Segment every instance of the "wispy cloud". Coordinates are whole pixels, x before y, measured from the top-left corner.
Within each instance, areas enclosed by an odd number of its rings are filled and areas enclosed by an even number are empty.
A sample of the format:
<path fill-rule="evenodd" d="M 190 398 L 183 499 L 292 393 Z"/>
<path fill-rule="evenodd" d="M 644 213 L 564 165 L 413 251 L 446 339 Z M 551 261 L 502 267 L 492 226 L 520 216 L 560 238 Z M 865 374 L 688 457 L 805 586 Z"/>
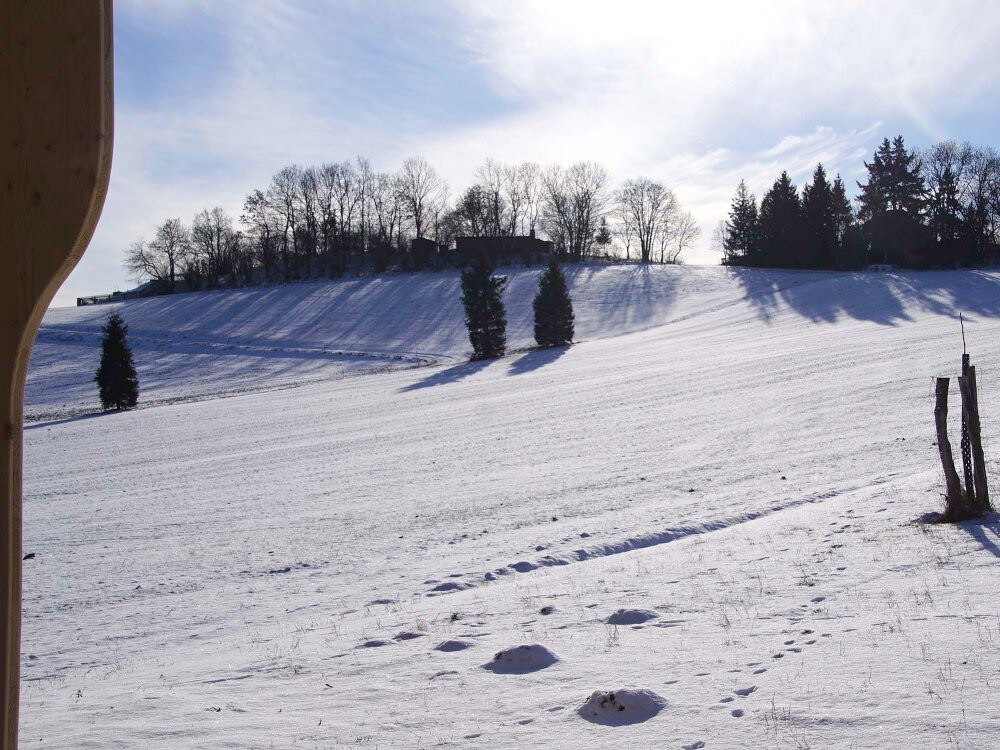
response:
<path fill-rule="evenodd" d="M 73 296 L 127 285 L 120 263 L 122 247 L 169 215 L 189 219 L 199 209 L 219 204 L 237 215 L 244 195 L 286 163 L 320 163 L 366 154 L 378 168 L 393 168 L 406 156 L 423 153 L 459 190 L 485 158 L 547 162 L 592 159 L 605 163 L 617 180 L 640 173 L 667 181 L 703 225 L 706 240 L 689 258 L 695 262 L 715 262 L 707 243 L 711 228 L 724 215 L 735 184 L 743 177 L 759 196 L 783 168 L 800 184 L 819 161 L 851 181 L 881 136 L 903 132 L 916 146 L 951 136 L 993 143 L 1000 58 L 1000 17 L 989 2 L 700 3 L 590 2 L 384 2 L 292 0 L 124 0 L 116 5 L 116 146 L 110 195 L 92 247 L 56 301 L 69 304 Z"/>

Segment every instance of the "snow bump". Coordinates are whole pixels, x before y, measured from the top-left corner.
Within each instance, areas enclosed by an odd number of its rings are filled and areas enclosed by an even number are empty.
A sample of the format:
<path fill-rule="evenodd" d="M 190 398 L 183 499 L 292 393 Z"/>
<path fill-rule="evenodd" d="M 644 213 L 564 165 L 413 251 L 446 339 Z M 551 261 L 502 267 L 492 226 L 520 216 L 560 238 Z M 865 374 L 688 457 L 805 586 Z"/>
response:
<path fill-rule="evenodd" d="M 589 722 L 611 726 L 621 726 L 645 722 L 657 715 L 667 704 L 663 698 L 654 692 L 644 689 L 623 689 L 612 691 L 595 691 L 577 710 L 578 715 Z"/>
<path fill-rule="evenodd" d="M 619 609 L 606 619 L 606 623 L 610 625 L 635 625 L 645 623 L 660 616 L 654 611 L 643 609 Z"/>
<path fill-rule="evenodd" d="M 505 649 L 496 653 L 493 659 L 481 667 L 498 674 L 524 674 L 544 669 L 558 662 L 559 658 L 546 647 L 540 644 L 526 644 Z"/>
<path fill-rule="evenodd" d="M 434 647 L 435 650 L 443 652 L 457 652 L 475 646 L 472 642 L 461 640 L 446 640 Z"/>

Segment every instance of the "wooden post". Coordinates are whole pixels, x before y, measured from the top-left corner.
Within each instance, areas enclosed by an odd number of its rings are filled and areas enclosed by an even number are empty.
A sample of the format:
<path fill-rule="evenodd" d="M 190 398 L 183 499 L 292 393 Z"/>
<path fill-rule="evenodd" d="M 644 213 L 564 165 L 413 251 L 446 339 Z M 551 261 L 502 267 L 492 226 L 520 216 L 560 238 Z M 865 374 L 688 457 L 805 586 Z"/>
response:
<path fill-rule="evenodd" d="M 111 166 L 113 98 L 112 57 L 112 1 L 106 0 L 3 0 L 0 4 L 0 252 L 5 270 L 0 276 L 0 560 L 0 750 L 17 749 L 19 685 L 22 539 L 21 520 L 23 389 L 29 354 L 41 317 L 58 288 L 83 253 L 93 233 L 106 194 Z"/>
<path fill-rule="evenodd" d="M 946 482 L 946 508 L 943 520 L 952 521 L 959 520 L 967 515 L 967 504 L 960 480 L 955 468 L 953 455 L 947 431 L 948 395 L 950 378 L 940 376 L 936 381 L 936 395 L 934 412 L 938 445 Z"/>
<path fill-rule="evenodd" d="M 974 474 L 970 434 L 966 413 L 963 408 L 960 413 L 961 431 L 960 451 L 962 460 L 966 496 L 971 499 L 975 496 Z M 962 360 L 961 376 L 965 377 L 968 373 L 970 366 L 970 355 L 963 351 Z M 964 321 L 962 326 L 963 336 L 963 349 L 964 347 Z"/>
<path fill-rule="evenodd" d="M 981 440 L 981 428 L 978 407 L 978 398 L 976 376 L 976 370 L 974 366 L 968 366 L 966 376 L 958 378 L 962 396 L 964 421 L 968 428 L 973 468 L 974 497 L 970 497 L 973 507 L 980 512 L 988 512 L 992 510 L 989 498 L 984 453 Z"/>

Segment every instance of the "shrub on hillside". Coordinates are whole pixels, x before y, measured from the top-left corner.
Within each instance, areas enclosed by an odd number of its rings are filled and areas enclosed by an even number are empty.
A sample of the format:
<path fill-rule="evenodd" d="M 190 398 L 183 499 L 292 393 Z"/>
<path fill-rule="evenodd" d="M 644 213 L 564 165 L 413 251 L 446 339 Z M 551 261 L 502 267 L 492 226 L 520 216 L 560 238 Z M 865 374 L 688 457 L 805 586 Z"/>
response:
<path fill-rule="evenodd" d="M 564 274 L 556 260 L 552 259 L 540 278 L 538 290 L 533 302 L 534 316 L 534 333 L 537 344 L 541 347 L 559 346 L 571 343 L 574 335 L 574 313 Z"/>
<path fill-rule="evenodd" d="M 126 409 L 136 406 L 138 397 L 138 379 L 134 365 L 132 352 L 127 342 L 127 326 L 121 316 L 116 312 L 111 314 L 103 328 L 102 350 L 100 363 L 94 378 L 98 385 L 100 399 L 103 409 Z"/>
<path fill-rule="evenodd" d="M 466 324 L 475 359 L 485 359 L 504 356 L 506 343 L 506 316 L 502 296 L 507 283 L 506 276 L 493 276 L 491 267 L 483 263 L 479 263 L 461 272 L 462 300 L 466 315 Z"/>

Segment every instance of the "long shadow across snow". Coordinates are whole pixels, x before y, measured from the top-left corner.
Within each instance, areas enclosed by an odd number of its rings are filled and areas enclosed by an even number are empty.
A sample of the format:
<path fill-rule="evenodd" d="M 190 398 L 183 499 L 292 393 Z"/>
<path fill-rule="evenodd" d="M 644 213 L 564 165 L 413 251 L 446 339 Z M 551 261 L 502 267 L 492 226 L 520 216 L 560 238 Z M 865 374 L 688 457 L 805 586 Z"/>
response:
<path fill-rule="evenodd" d="M 1000 538 L 1000 515 L 994 513 L 981 519 L 977 519 L 963 522 L 958 525 L 979 543 L 987 551 L 996 557 L 1000 559 L 1000 546 L 998 542 Z"/>
<path fill-rule="evenodd" d="M 537 349 L 529 351 L 519 358 L 511 363 L 508 372 L 511 375 L 519 375 L 534 371 L 554 362 L 564 355 L 568 351 L 569 345 L 565 346 Z"/>
<path fill-rule="evenodd" d="M 958 318 L 959 313 L 976 314 L 986 317 L 1000 317 L 1000 276 L 986 271 L 925 271 L 844 273 L 811 271 L 783 271 L 772 269 L 730 268 L 729 272 L 744 289 L 744 299 L 751 303 L 762 320 L 770 320 L 780 309 L 787 309 L 815 322 L 833 323 L 842 318 L 873 322 L 881 325 L 892 326 L 911 321 L 910 310 Z"/>
<path fill-rule="evenodd" d="M 436 371 L 418 381 L 400 389 L 400 392 L 407 392 L 450 383 L 458 382 L 476 373 L 488 366 L 493 360 L 483 359 L 468 361 Z"/>

